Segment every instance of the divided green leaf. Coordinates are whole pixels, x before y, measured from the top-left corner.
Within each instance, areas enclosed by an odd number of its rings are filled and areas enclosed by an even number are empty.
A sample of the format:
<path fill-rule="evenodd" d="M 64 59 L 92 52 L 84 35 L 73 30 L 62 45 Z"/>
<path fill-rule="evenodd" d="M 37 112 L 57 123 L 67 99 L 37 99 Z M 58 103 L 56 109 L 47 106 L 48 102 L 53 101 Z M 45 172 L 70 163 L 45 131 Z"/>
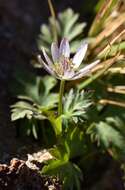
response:
<path fill-rule="evenodd" d="M 68 120 L 73 121 L 76 123 L 79 121 L 83 121 L 86 117 L 86 112 L 88 108 L 88 107 L 92 105 L 92 102 L 90 100 L 90 94 L 83 91 L 80 92 L 80 91 L 71 89 L 67 95 L 65 97 L 64 102 L 64 106 L 63 115 L 64 119 Z"/>
<path fill-rule="evenodd" d="M 59 40 L 60 38 L 61 40 L 64 36 L 65 37 L 71 42 L 71 52 L 74 53 L 79 46 L 81 40 L 83 37 L 83 31 L 86 25 L 86 23 L 80 23 L 78 22 L 79 16 L 79 14 L 74 12 L 71 8 L 69 8 L 58 14 L 56 24 L 56 28 Z M 38 44 L 40 50 L 42 48 L 40 47 L 45 47 L 49 52 L 49 49 L 54 38 L 52 30 L 53 26 L 53 19 L 51 16 L 49 19 L 49 23 L 48 25 L 46 24 L 41 25 L 41 34 L 39 35 Z M 81 37 L 82 35 L 82 38 Z"/>

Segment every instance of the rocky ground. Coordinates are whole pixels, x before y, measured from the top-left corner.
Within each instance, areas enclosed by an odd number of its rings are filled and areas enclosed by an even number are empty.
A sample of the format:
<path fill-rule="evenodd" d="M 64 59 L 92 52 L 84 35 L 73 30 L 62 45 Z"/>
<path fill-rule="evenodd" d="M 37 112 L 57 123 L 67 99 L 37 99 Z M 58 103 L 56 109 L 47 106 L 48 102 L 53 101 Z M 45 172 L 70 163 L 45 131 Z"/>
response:
<path fill-rule="evenodd" d="M 26 162 L 21 160 L 16 159 L 12 159 L 9 166 L 4 164 L 5 165 L 0 165 L 0 190 L 19 190 L 17 189 L 24 190 L 61 190 L 61 185 L 58 179 L 53 177 L 53 178 L 46 176 L 41 176 L 39 172 L 38 171 L 27 166 Z"/>

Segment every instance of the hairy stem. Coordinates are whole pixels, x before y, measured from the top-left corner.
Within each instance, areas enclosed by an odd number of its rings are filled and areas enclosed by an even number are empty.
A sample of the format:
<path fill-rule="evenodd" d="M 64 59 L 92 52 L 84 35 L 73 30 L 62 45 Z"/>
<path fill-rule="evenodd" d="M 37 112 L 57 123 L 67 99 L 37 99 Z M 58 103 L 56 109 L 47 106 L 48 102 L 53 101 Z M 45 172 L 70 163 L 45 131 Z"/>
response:
<path fill-rule="evenodd" d="M 59 117 L 62 113 L 63 107 L 63 97 L 64 89 L 65 81 L 63 80 L 61 80 L 60 85 L 59 98 L 58 111 L 58 112 Z"/>

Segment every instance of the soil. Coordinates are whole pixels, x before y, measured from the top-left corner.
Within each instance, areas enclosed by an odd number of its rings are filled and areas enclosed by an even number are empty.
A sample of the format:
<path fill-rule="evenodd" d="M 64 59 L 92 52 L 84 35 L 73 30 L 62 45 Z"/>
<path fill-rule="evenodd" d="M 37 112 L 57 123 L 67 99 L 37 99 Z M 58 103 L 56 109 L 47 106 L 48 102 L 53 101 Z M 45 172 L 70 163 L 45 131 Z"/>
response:
<path fill-rule="evenodd" d="M 61 190 L 61 186 L 59 183 L 58 179 L 53 177 L 53 178 L 46 176 L 41 176 L 38 172 L 34 170 L 29 168 L 24 161 L 16 159 L 12 159 L 9 166 L 5 165 L 0 165 L 0 190 L 18 190 L 16 189 L 25 190 L 52 190 L 50 189 L 57 190 Z"/>

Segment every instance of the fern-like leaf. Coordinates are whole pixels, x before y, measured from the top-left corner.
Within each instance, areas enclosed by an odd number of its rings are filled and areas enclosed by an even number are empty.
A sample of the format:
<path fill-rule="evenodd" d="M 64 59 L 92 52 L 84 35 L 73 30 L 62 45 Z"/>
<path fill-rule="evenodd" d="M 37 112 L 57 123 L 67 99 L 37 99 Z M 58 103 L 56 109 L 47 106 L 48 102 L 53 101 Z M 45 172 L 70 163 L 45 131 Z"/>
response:
<path fill-rule="evenodd" d="M 99 146 L 100 145 L 101 145 L 105 147 L 106 149 L 114 147 L 124 151 L 125 147 L 125 139 L 118 129 L 114 127 L 106 122 L 102 121 L 98 122 L 100 123 L 93 123 L 88 129 L 87 133 L 91 135 L 92 142 L 93 141 L 97 141 Z"/>
<path fill-rule="evenodd" d="M 78 22 L 79 16 L 79 14 L 74 12 L 71 8 L 69 8 L 58 14 L 56 24 L 56 28 L 58 36 L 58 38 L 63 39 L 61 38 L 66 37 L 71 43 L 71 52 L 74 53 L 79 46 L 79 44 L 81 40 L 81 35 L 83 39 L 83 31 L 86 25 L 86 23 L 80 23 Z M 53 24 L 53 20 L 51 16 L 49 19 L 49 23 L 48 25 L 46 24 L 41 25 L 41 34 L 39 35 L 38 44 L 40 50 L 43 45 L 46 49 L 47 50 L 49 50 L 50 46 L 54 39 L 54 38 L 52 30 Z"/>
<path fill-rule="evenodd" d="M 64 111 L 63 109 L 64 118 L 68 120 L 73 120 L 76 124 L 78 121 L 82 121 L 84 120 L 86 116 L 86 112 L 88 108 L 92 103 L 90 100 L 90 94 L 83 91 L 81 91 L 81 92 L 77 90 L 78 91 L 76 91 L 72 89 L 71 89 L 67 95 L 65 96 L 64 103 Z"/>

